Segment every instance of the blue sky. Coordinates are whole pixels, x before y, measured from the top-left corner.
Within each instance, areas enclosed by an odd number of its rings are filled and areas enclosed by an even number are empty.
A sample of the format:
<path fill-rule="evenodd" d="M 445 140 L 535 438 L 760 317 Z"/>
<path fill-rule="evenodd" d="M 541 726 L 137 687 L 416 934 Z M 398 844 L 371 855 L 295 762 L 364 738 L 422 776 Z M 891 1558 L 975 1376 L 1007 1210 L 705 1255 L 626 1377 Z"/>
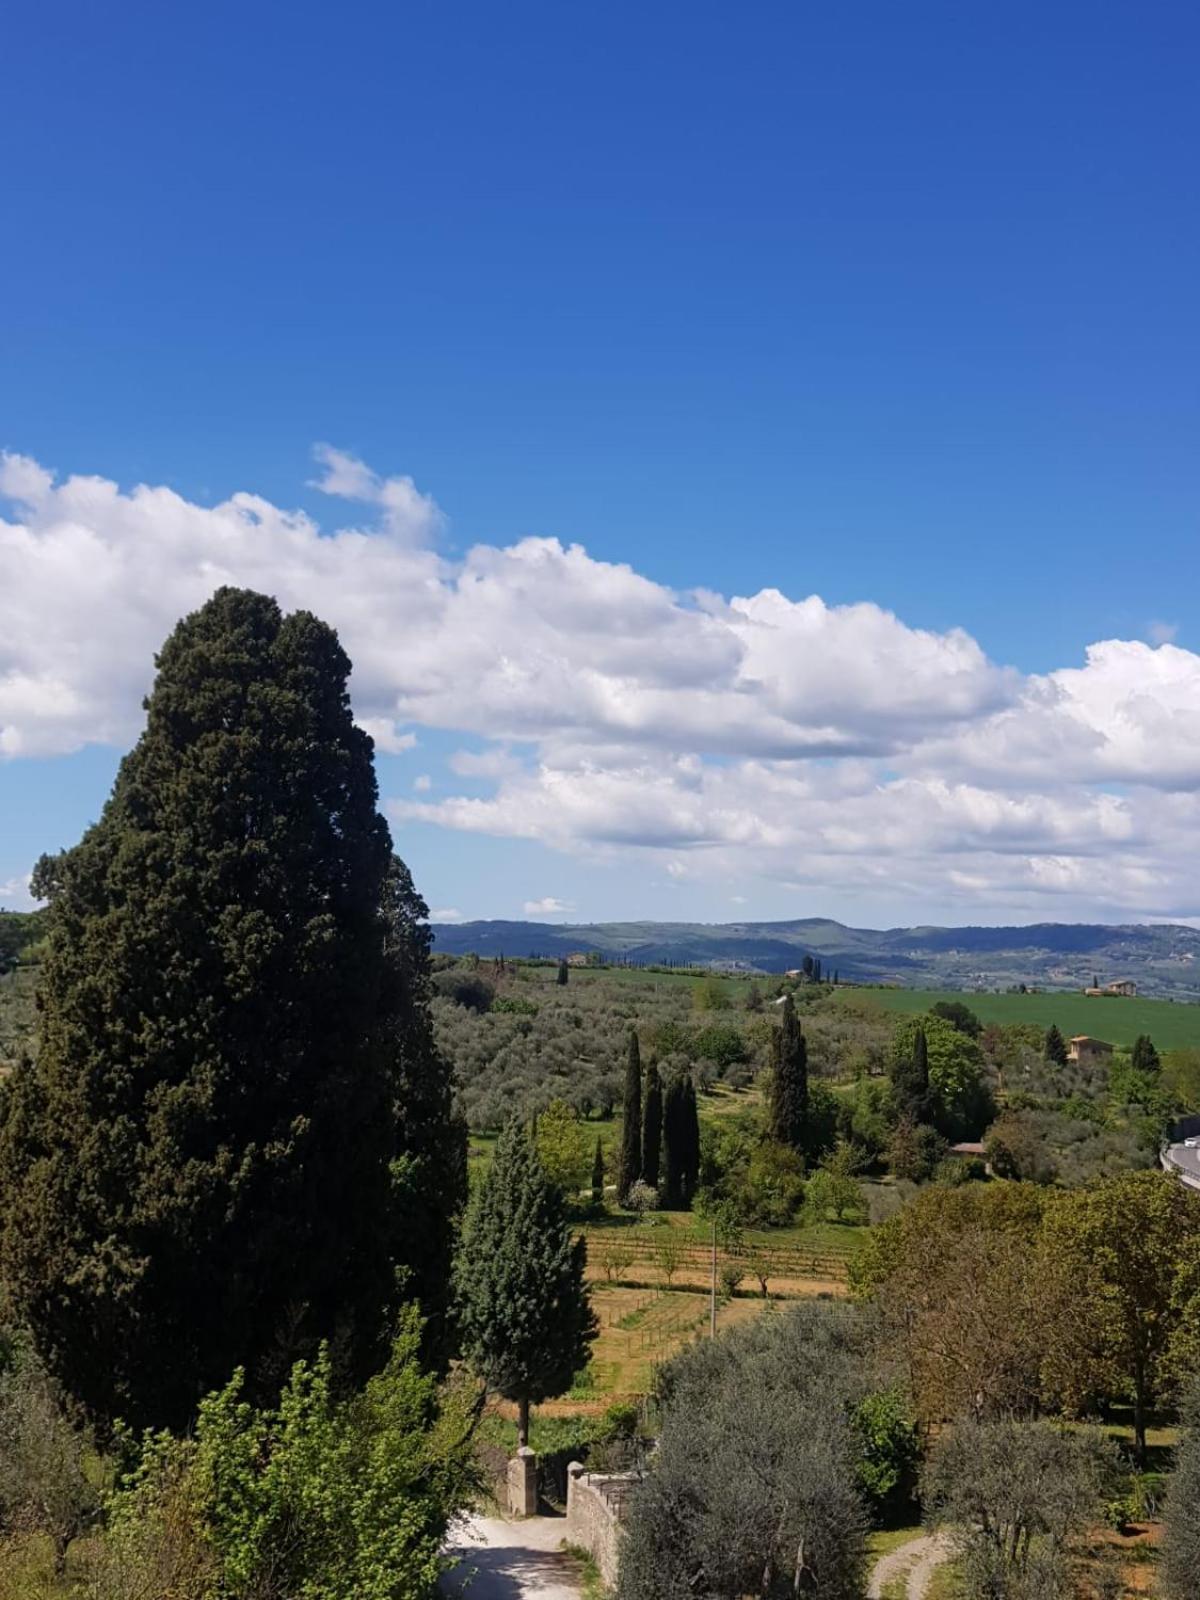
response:
<path fill-rule="evenodd" d="M 947 707 L 930 686 L 920 716 L 859 684 L 852 706 L 783 680 L 826 644 L 807 624 L 786 649 L 769 710 L 839 734 L 819 755 L 705 737 L 700 704 L 675 732 L 639 709 L 631 745 L 605 713 L 543 730 L 508 705 L 489 701 L 490 722 L 414 683 L 410 657 L 377 675 L 418 744 L 379 761 L 400 844 L 435 907 L 505 916 L 551 896 L 583 915 L 840 915 L 887 921 L 1200 914 L 1200 871 L 1186 854 L 1197 777 L 1185 763 L 1144 755 L 1200 731 L 1194 607 L 1198 495 L 1200 211 L 1199 17 L 1191 5 L 438 5 L 36 6 L 17 2 L 6 15 L 3 79 L 9 228 L 0 264 L 0 446 L 57 472 L 166 487 L 205 509 L 244 491 L 317 520 L 323 537 L 352 524 L 394 536 L 381 501 L 321 493 L 320 440 L 437 502 L 419 537 L 449 572 L 475 547 L 501 551 L 530 536 L 585 546 L 594 590 L 616 562 L 675 595 L 821 597 L 830 609 L 866 601 L 940 640 L 961 628 L 1009 683 Z M 12 898 L 38 849 L 67 843 L 100 808 L 128 722 L 128 672 L 61 737 L 44 734 L 49 666 L 0 636 L 0 719 L 20 728 L 0 769 L 0 878 Z M 50 589 L 15 542 L 5 557 L 13 613 L 44 637 Z M 171 622 L 96 576 L 96 605 L 143 620 L 149 649 Z M 621 660 L 596 690 L 598 701 L 680 679 Z M 80 505 L 34 514 L 11 496 L 0 514 L 50 540 Z M 1109 639 L 1167 648 L 1123 655 L 1077 683 L 1088 647 Z M 456 773 L 457 752 L 497 747 L 513 765 L 507 776 Z M 675 776 L 638 827 L 613 824 L 664 770 Z M 88 696 L 133 625 L 126 618 L 108 654 L 90 638 Z M 514 612 L 498 606 L 494 652 L 525 648 Z M 590 662 L 548 635 L 542 652 L 573 680 Z M 868 637 L 883 677 L 908 674 L 910 657 Z M 706 641 L 719 659 L 747 644 L 740 625 Z M 1137 860 L 1128 882 L 1097 866 L 1112 849 Z M 333 582 L 327 609 L 346 635 L 352 614 Z M 616 596 L 603 629 L 623 634 L 629 596 Z M 323 609 L 316 572 L 288 596 Z M 104 633 L 82 594 L 77 628 Z M 862 805 L 848 834 L 839 796 Z M 1066 729 L 1041 726 L 1049 697 Z"/>

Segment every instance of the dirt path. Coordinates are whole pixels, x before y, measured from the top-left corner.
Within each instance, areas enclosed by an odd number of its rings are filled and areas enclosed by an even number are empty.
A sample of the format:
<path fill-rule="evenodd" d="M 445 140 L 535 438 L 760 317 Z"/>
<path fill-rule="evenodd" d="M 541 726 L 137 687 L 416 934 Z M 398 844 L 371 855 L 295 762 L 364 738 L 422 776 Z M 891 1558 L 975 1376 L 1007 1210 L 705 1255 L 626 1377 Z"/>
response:
<path fill-rule="evenodd" d="M 566 1527 L 564 1518 L 539 1517 L 510 1521 L 501 1518 L 470 1515 L 452 1527 L 447 1551 L 459 1564 L 441 1580 L 441 1592 L 453 1600 L 465 1595 L 470 1600 L 520 1600 L 531 1596 L 538 1600 L 580 1600 L 578 1568 L 560 1549 Z"/>
<path fill-rule="evenodd" d="M 932 1535 L 923 1535 L 907 1542 L 881 1558 L 873 1570 L 868 1585 L 868 1600 L 881 1600 L 885 1587 L 899 1577 L 906 1576 L 905 1600 L 924 1600 L 934 1571 L 950 1555 L 952 1547 L 948 1535 L 940 1532 Z"/>

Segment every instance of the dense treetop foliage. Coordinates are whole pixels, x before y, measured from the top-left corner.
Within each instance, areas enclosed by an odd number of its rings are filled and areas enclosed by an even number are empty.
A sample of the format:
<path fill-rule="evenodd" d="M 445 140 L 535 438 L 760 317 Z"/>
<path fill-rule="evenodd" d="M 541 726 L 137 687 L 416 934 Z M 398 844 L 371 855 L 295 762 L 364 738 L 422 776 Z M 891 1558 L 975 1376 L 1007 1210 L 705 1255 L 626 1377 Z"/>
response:
<path fill-rule="evenodd" d="M 50 1367 L 101 1422 L 180 1423 L 241 1364 L 252 1397 L 275 1390 L 295 1358 L 329 1337 L 347 1371 L 365 1375 L 383 1354 L 399 1291 L 427 1299 L 436 1318 L 443 1297 L 449 1230 L 459 1178 L 445 1080 L 427 1023 L 425 909 L 398 863 L 378 807 L 370 739 L 354 724 L 347 693 L 349 663 L 332 630 L 305 612 L 284 616 L 273 599 L 227 588 L 179 625 L 161 651 L 144 734 L 124 761 L 101 819 L 74 848 L 40 866 L 38 888 L 50 894 L 37 1063 L 19 1068 L 4 1093 L 0 1134 L 0 1268 Z M 424 1163 L 439 1165 L 436 1199 Z"/>

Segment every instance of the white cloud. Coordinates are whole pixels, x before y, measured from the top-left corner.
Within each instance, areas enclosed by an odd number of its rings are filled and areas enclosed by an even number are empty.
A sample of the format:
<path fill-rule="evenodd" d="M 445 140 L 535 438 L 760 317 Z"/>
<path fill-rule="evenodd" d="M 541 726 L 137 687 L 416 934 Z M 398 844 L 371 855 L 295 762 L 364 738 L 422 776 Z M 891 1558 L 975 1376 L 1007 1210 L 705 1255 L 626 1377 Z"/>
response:
<path fill-rule="evenodd" d="M 421 493 L 408 475 L 382 478 L 355 457 L 324 443 L 314 447 L 314 457 L 324 469 L 320 477 L 310 481 L 310 486 L 325 494 L 378 507 L 382 512 L 385 525 L 392 536 L 415 546 L 430 542 L 443 529 L 444 517 L 433 498 Z"/>
<path fill-rule="evenodd" d="M 439 908 L 429 911 L 429 921 L 435 923 L 455 923 L 467 920 L 463 912 L 456 908 Z"/>
<path fill-rule="evenodd" d="M 1077 663 L 1034 677 L 994 664 L 967 633 L 916 629 L 873 602 L 832 607 L 816 596 L 683 594 L 553 539 L 527 538 L 505 548 L 480 545 L 452 564 L 429 547 L 443 519 L 435 504 L 404 476 L 382 477 L 353 455 L 321 446 L 319 488 L 370 509 L 369 527 L 324 531 L 309 517 L 243 492 L 216 506 L 198 506 L 167 489 L 53 475 L 27 457 L 0 456 L 0 494 L 14 506 L 0 533 L 0 755 L 55 754 L 92 742 L 125 745 L 136 736 L 155 651 L 175 621 L 226 581 L 268 590 L 286 607 L 309 606 L 337 626 L 354 664 L 355 713 L 384 753 L 414 749 L 422 727 L 452 730 L 477 741 L 447 761 L 473 792 L 431 800 L 422 775 L 392 813 L 454 829 L 540 840 L 569 853 L 643 852 L 660 881 L 793 883 L 815 891 L 865 886 L 910 902 L 958 896 L 966 909 L 1100 905 L 1153 915 L 1193 914 L 1200 906 L 1200 657 L 1170 641 L 1101 640 Z"/>
<path fill-rule="evenodd" d="M 413 787 L 415 791 L 424 793 L 429 791 L 432 787 L 432 776 L 427 773 L 423 773 L 416 776 L 413 781 Z"/>
<path fill-rule="evenodd" d="M 30 892 L 30 874 L 22 874 L 0 881 L 0 909 L 19 911 L 31 910 L 37 905 Z"/>
<path fill-rule="evenodd" d="M 1160 620 L 1152 620 L 1148 626 L 1147 632 L 1151 643 L 1155 645 L 1169 644 L 1174 642 L 1178 634 L 1179 627 L 1177 623 Z"/>
<path fill-rule="evenodd" d="M 524 901 L 524 914 L 528 917 L 538 917 L 556 915 L 567 913 L 573 909 L 569 904 L 553 896 L 547 896 L 540 899 Z"/>

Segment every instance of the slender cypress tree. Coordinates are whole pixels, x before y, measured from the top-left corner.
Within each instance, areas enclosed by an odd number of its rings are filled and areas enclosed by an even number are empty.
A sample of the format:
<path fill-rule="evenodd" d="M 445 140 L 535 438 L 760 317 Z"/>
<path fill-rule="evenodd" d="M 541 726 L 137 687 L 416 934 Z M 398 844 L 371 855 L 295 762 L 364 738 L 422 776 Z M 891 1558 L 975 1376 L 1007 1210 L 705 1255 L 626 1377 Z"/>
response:
<path fill-rule="evenodd" d="M 663 1124 L 663 1097 L 661 1080 L 656 1064 L 652 1062 L 647 1069 L 643 1121 L 642 1160 L 642 1176 L 645 1182 L 656 1189 L 659 1183 Z"/>
<path fill-rule="evenodd" d="M 807 1128 L 808 1104 L 808 1082 L 806 1043 L 799 1025 L 792 996 L 788 994 L 781 1009 L 780 1026 L 773 1038 L 773 1078 L 769 1114 L 769 1131 L 773 1139 L 803 1153 Z"/>
<path fill-rule="evenodd" d="M 666 1208 L 677 1209 L 682 1206 L 685 1186 L 686 1159 L 683 1104 L 685 1091 L 682 1078 L 677 1076 L 668 1081 L 664 1095 L 661 1188 Z"/>
<path fill-rule="evenodd" d="M 592 1170 L 591 1187 L 592 1203 L 595 1208 L 599 1209 L 603 1205 L 605 1170 L 604 1157 L 601 1139 L 597 1136 Z"/>
<path fill-rule="evenodd" d="M 1132 1048 L 1131 1063 L 1133 1070 L 1149 1077 L 1156 1078 L 1161 1070 L 1160 1058 L 1150 1036 L 1142 1034 L 1138 1036 Z"/>
<path fill-rule="evenodd" d="M 694 1194 L 699 1173 L 700 1157 L 700 1142 L 697 1097 L 693 1080 L 689 1075 L 685 1080 L 680 1113 L 683 1151 L 682 1174 L 683 1199 L 686 1206 L 690 1206 Z"/>
<path fill-rule="evenodd" d="M 927 1124 L 931 1120 L 933 1105 L 929 1074 L 927 1037 L 923 1028 L 918 1028 L 915 1033 L 911 1058 L 894 1060 L 891 1070 L 891 1078 L 898 1117 L 916 1124 Z"/>
<path fill-rule="evenodd" d="M 332 630 L 304 611 L 285 617 L 270 597 L 225 588 L 177 627 L 161 652 L 143 736 L 124 760 L 101 818 L 74 848 L 40 866 L 38 885 L 51 894 L 37 1061 L 10 1081 L 0 1133 L 0 1273 L 56 1376 L 102 1425 L 119 1415 L 135 1427 L 186 1424 L 198 1399 L 244 1365 L 252 1397 L 269 1394 L 294 1360 L 329 1338 L 352 1376 L 365 1374 L 382 1355 L 400 1293 L 421 1298 L 439 1321 L 445 1298 L 450 1230 L 465 1168 L 427 1010 L 427 915 L 379 815 L 370 739 L 354 723 L 346 688 L 351 665 Z"/>
<path fill-rule="evenodd" d="M 621 1158 L 619 1178 L 619 1200 L 622 1205 L 627 1203 L 629 1192 L 642 1175 L 642 1101 L 641 1097 L 642 1077 L 639 1042 L 636 1029 L 630 1029 L 624 1085 Z"/>
<path fill-rule="evenodd" d="M 1044 1057 L 1047 1062 L 1060 1066 L 1066 1066 L 1068 1058 L 1066 1042 L 1058 1026 L 1052 1023 L 1046 1032 L 1044 1046 Z"/>
<path fill-rule="evenodd" d="M 557 971 L 556 981 L 559 986 L 564 986 L 568 984 L 569 980 L 569 966 L 565 958 L 560 958 Z"/>
<path fill-rule="evenodd" d="M 586 1243 L 569 1221 L 561 1191 L 547 1178 L 535 1146 L 516 1118 L 502 1132 L 491 1168 L 473 1195 L 467 1214 L 455 1277 L 464 1354 L 491 1389 L 517 1404 L 519 1445 L 528 1444 L 529 1407 L 564 1392 L 587 1360 L 588 1346 L 598 1332 L 585 1281 Z"/>

